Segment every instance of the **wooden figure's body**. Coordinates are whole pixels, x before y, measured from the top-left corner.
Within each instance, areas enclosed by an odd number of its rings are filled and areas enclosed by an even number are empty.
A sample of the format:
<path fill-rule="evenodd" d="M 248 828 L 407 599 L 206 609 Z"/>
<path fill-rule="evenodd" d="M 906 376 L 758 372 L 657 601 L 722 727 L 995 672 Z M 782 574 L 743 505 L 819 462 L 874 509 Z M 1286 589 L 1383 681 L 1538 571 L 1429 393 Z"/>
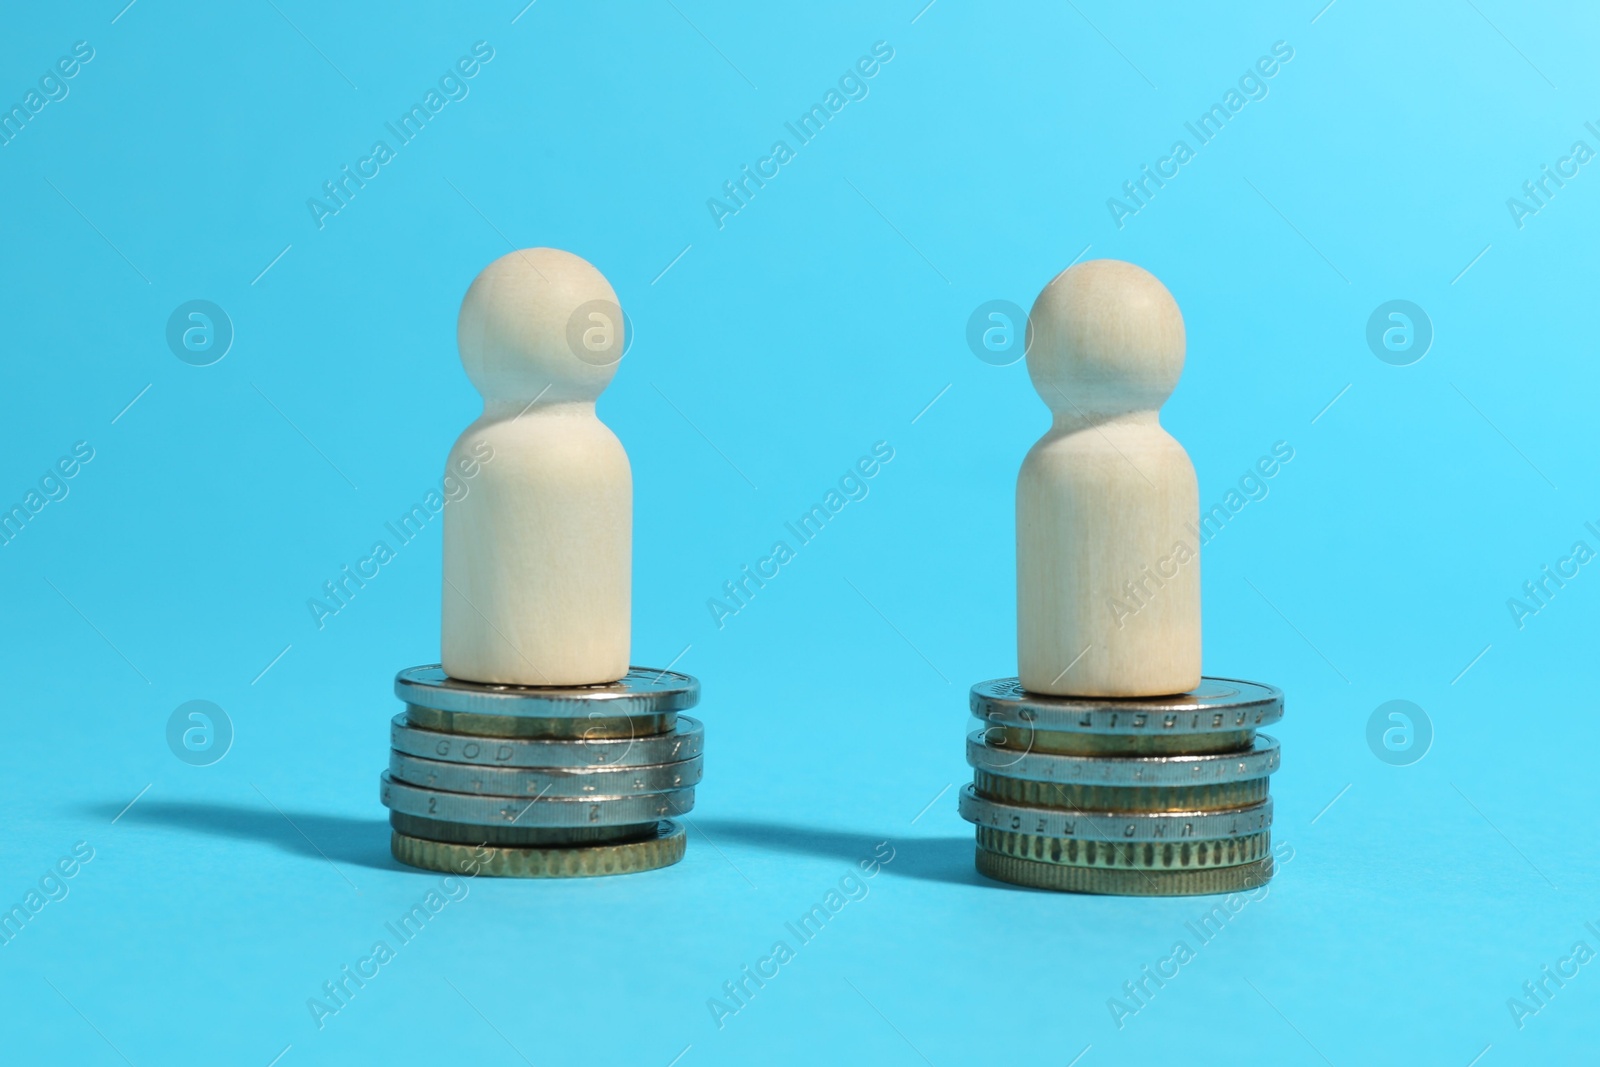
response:
<path fill-rule="evenodd" d="M 457 439 L 446 469 L 460 478 L 462 462 L 481 461 L 465 496 L 445 508 L 442 666 L 451 677 L 474 682 L 543 686 L 600 684 L 620 680 L 628 671 L 630 644 L 632 489 L 630 464 L 620 441 L 595 415 L 595 401 L 614 373 L 616 363 L 577 357 L 568 327 L 575 313 L 607 317 L 620 357 L 623 327 L 614 292 L 601 274 L 583 259 L 554 249 L 533 249 L 507 254 L 484 270 L 469 289 L 457 324 L 462 363 L 485 400 L 484 413 Z"/>
<path fill-rule="evenodd" d="M 1181 313 L 1163 285 L 1137 265 L 1101 259 L 1070 267 L 1046 286 L 1032 309 L 1027 365 L 1035 387 L 1054 414 L 1054 425 L 1032 448 L 1022 464 L 1017 485 L 1018 656 L 1020 682 L 1029 691 L 1062 696 L 1132 697 L 1187 693 L 1201 679 L 1198 493 L 1193 467 L 1183 447 L 1159 425 L 1158 410 L 1174 388 L 1183 367 L 1185 339 Z"/>

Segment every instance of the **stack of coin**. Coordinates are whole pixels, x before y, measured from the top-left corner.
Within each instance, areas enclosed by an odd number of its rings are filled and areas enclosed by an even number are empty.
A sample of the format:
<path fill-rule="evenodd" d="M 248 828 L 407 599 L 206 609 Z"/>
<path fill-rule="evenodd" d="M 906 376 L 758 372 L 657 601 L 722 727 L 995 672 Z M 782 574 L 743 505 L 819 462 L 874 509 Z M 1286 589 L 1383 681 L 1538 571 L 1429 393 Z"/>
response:
<path fill-rule="evenodd" d="M 975 777 L 960 796 L 960 813 L 977 827 L 976 869 L 989 877 L 1034 888 L 1127 895 L 1186 895 L 1235 892 L 1264 884 L 1272 878 L 1270 776 L 1281 763 L 1278 742 L 1256 730 L 1283 717 L 1283 694 L 1276 687 L 1249 682 L 1207 677 L 1192 693 L 1169 697 L 1112 699 L 1043 696 L 1025 691 L 1015 677 L 982 682 L 972 688 L 969 707 L 985 728 L 969 735 L 966 752 Z"/>
<path fill-rule="evenodd" d="M 576 877 L 637 872 L 669 866 L 684 857 L 686 842 L 683 827 L 666 817 L 691 811 L 702 772 L 703 726 L 680 712 L 698 703 L 699 681 L 685 674 L 634 667 L 618 682 L 595 686 L 543 687 L 483 684 L 452 679 L 437 665 L 407 669 L 396 676 L 395 691 L 406 709 L 392 720 L 390 767 L 381 780 L 381 801 L 390 811 L 392 854 L 403 863 L 431 870 L 516 877 Z"/>

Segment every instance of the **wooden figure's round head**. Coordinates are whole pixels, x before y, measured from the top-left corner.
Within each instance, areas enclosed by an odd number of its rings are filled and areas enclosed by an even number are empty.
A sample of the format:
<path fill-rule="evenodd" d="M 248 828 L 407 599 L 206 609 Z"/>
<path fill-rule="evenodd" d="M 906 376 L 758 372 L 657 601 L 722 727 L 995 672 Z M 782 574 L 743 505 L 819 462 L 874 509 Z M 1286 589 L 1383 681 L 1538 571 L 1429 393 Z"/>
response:
<path fill-rule="evenodd" d="M 1030 313 L 1026 362 L 1034 387 L 1055 414 L 1070 417 L 1114 415 L 1136 410 L 1158 409 L 1175 388 L 1185 361 L 1185 333 L 1181 313 L 1171 294 L 1152 274 L 1134 264 L 1109 259 L 1083 262 L 1060 273 L 1042 290 Z"/>
<path fill-rule="evenodd" d="M 613 288 L 595 267 L 580 257 L 558 249 L 534 248 L 507 253 L 486 267 L 470 285 L 459 312 L 457 334 L 460 357 L 467 374 L 487 403 L 520 404 L 595 400 L 611 380 L 626 345 L 624 319 Z"/>

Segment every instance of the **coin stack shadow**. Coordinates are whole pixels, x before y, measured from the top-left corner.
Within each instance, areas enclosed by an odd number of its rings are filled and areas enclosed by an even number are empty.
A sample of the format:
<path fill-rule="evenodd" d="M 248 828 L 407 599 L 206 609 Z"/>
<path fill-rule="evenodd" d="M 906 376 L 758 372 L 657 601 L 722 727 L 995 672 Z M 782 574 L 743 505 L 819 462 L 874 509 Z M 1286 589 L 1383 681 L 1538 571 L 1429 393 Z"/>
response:
<path fill-rule="evenodd" d="M 409 669 L 396 676 L 395 693 L 407 707 L 392 719 L 390 765 L 381 780 L 381 802 L 390 809 L 392 855 L 407 865 L 450 873 L 515 877 L 578 877 L 639 872 L 669 866 L 684 857 L 687 842 L 682 826 L 668 817 L 691 811 L 702 772 L 703 726 L 680 712 L 697 704 L 700 684 L 688 675 L 635 667 L 620 681 L 606 685 L 559 687 L 493 685 L 452 680 L 436 665 Z"/>
<path fill-rule="evenodd" d="M 1034 888 L 1104 894 L 1167 896 L 1236 892 L 1265 884 L 1273 875 L 1269 778 L 1281 763 L 1278 742 L 1256 729 L 1282 718 L 1284 694 L 1274 686 L 1210 677 L 1190 693 L 1169 697 L 1111 699 L 1044 696 L 1025 691 L 1015 677 L 973 685 L 969 707 L 985 728 L 968 735 L 967 757 L 975 779 L 960 795 L 960 815 L 976 825 L 976 869 L 991 878 Z"/>

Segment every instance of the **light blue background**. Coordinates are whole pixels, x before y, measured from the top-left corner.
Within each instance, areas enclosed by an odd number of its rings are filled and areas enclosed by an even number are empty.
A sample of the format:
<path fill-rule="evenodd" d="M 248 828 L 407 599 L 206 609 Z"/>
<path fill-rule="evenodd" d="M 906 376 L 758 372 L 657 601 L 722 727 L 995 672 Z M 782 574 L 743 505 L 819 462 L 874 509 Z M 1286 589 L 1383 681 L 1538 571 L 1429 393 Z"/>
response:
<path fill-rule="evenodd" d="M 8 1062 L 169 1063 L 815 1063 L 1576 1063 L 1594 1058 L 1600 964 L 1589 964 L 1519 1031 L 1505 1002 L 1600 924 L 1594 814 L 1596 568 L 1588 566 L 1519 631 L 1505 603 L 1600 521 L 1593 448 L 1595 242 L 1600 183 L 1592 162 L 1519 230 L 1505 203 L 1600 120 L 1596 11 L 1581 4 L 1471 0 L 1174 6 L 937 3 L 738 5 L 682 0 L 619 4 L 342 5 L 98 0 L 10 9 L 0 39 L 0 101 L 10 105 L 80 39 L 96 56 L 0 154 L 0 290 L 6 403 L 0 497 L 8 507 L 80 439 L 96 456 L 0 555 L 8 703 L 0 904 L 9 907 L 80 840 L 95 856 L 0 954 Z M 971 872 L 971 829 L 956 816 L 969 684 L 1015 671 L 1012 492 L 1018 462 L 1049 421 L 1021 366 L 987 366 L 964 345 L 967 315 L 993 298 L 1022 304 L 1079 255 L 1140 262 L 1170 287 L 1187 319 L 1190 362 L 1162 420 L 1191 453 L 1209 505 L 1279 440 L 1296 455 L 1203 553 L 1207 672 L 1270 681 L 1288 692 L 1275 836 L 1295 849 L 1274 883 L 1119 1031 L 1106 1004 L 1217 901 L 1069 897 L 996 886 Z M 569 248 L 605 271 L 637 334 L 599 410 L 630 450 L 636 486 L 634 661 L 700 676 L 709 753 L 686 861 L 641 877 L 552 884 L 479 879 L 319 1032 L 305 1004 L 439 880 L 392 862 L 378 793 L 396 670 L 438 657 L 438 522 L 319 632 L 305 603 L 440 479 L 445 451 L 479 403 L 454 354 L 455 312 L 473 274 L 514 245 Z M 895 459 L 746 609 L 717 629 L 705 604 L 880 439 Z M 704 203 L 881 39 L 895 58 L 720 232 Z M 480 39 L 495 59 L 321 231 L 305 204 Z M 1123 230 L 1105 204 L 1279 40 L 1295 57 Z M 897 857 L 723 1029 L 705 1005 L 881 840 Z M 163 740 L 167 716 L 188 699 L 215 700 L 235 723 L 232 752 L 208 769 L 180 764 Z M 237 330 L 231 353 L 205 369 L 176 360 L 162 337 L 170 311 L 196 297 L 223 305 Z M 1399 297 L 1428 310 L 1436 339 L 1415 366 L 1380 363 L 1363 339 L 1370 311 Z M 1367 749 L 1367 716 L 1391 698 L 1424 707 L 1437 735 L 1421 763 L 1392 768 Z"/>

